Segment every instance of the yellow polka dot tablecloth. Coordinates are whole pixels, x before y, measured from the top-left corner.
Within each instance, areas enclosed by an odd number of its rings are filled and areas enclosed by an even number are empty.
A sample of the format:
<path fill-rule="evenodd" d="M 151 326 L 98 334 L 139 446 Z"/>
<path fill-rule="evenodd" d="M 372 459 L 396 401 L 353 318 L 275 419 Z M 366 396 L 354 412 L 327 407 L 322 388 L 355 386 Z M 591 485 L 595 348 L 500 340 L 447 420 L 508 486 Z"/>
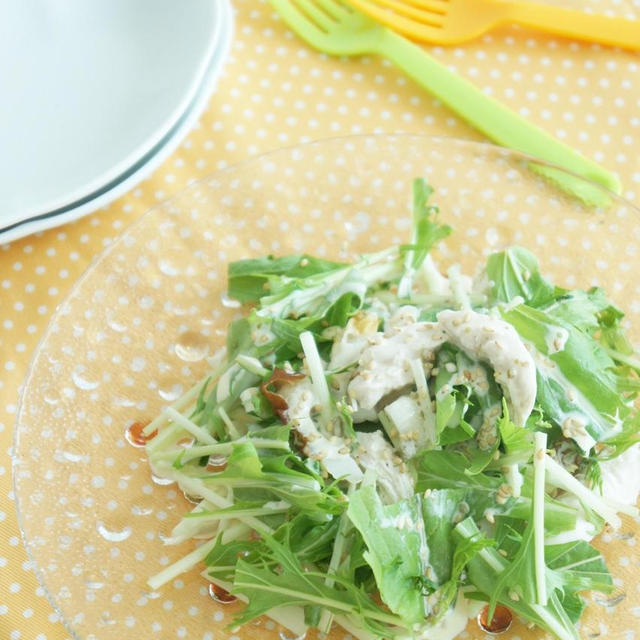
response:
<path fill-rule="evenodd" d="M 0 640 L 62 640 L 70 637 L 36 579 L 23 546 L 15 512 L 10 458 L 20 390 L 32 355 L 54 311 L 94 258 L 145 211 L 178 192 L 191 182 L 257 154 L 281 147 L 328 137 L 377 132 L 424 133 L 482 141 L 482 137 L 383 60 L 375 58 L 337 59 L 312 51 L 287 30 L 267 3 L 254 0 L 234 0 L 236 28 L 232 50 L 219 85 L 199 123 L 178 149 L 151 177 L 109 206 L 74 223 L 30 236 L 0 247 L 0 615 Z M 640 55 L 615 49 L 577 43 L 512 26 L 495 31 L 462 47 L 426 47 L 436 58 L 541 127 L 618 174 L 624 186 L 624 196 L 637 204 L 640 198 Z M 613 606 L 589 637 L 640 640 L 640 606 L 624 609 L 624 625 L 616 624 L 617 609 Z M 621 15 L 640 15 L 640 1 L 558 2 Z M 635 537 L 630 536 L 614 570 L 637 572 L 640 566 Z M 202 639 L 234 638 L 233 632 L 223 635 L 203 632 Z M 160 633 L 157 638 L 184 637 L 174 630 Z"/>

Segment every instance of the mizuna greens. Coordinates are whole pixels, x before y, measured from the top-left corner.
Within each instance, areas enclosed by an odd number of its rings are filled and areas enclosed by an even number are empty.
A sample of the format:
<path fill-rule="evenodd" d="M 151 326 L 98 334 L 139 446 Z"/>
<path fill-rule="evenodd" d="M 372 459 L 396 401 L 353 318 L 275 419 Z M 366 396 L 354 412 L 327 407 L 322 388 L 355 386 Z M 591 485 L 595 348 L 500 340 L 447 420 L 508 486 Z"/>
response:
<path fill-rule="evenodd" d="M 502 605 L 563 640 L 579 639 L 575 625 L 585 606 L 581 591 L 611 591 L 614 584 L 601 555 L 588 541 L 606 526 L 620 527 L 620 513 L 638 516 L 634 505 L 618 503 L 600 489 L 614 459 L 638 450 L 640 420 L 633 402 L 640 388 L 639 365 L 622 330 L 622 314 L 600 289 L 565 290 L 544 279 L 535 256 L 520 246 L 494 253 L 472 279 L 453 265 L 444 276 L 436 267 L 431 251 L 451 233 L 429 201 L 432 189 L 422 180 L 413 181 L 413 235 L 408 244 L 369 255 L 350 265 L 304 255 L 243 260 L 229 265 L 228 295 L 253 307 L 229 327 L 226 350 L 212 364 L 211 374 L 148 426 L 145 433 L 159 432 L 146 446 L 153 473 L 173 480 L 197 504 L 175 527 L 171 541 L 200 540 L 193 552 L 148 581 L 154 589 L 203 562 L 205 576 L 249 603 L 233 622 L 240 625 L 266 613 L 299 635 L 311 626 L 326 632 L 337 622 L 358 638 L 451 638 L 462 630 L 475 602 Z"/>

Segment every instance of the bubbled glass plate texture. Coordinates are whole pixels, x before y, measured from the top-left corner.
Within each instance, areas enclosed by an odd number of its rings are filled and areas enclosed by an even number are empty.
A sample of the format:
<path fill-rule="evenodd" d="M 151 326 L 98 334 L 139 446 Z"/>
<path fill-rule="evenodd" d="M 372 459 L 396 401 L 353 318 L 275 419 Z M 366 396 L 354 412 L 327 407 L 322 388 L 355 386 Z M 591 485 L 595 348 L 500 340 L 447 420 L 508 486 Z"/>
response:
<path fill-rule="evenodd" d="M 456 262 L 472 273 L 489 253 L 517 242 L 539 256 L 544 274 L 563 287 L 602 285 L 627 315 L 634 344 L 640 339 L 640 218 L 633 206 L 612 196 L 607 210 L 590 209 L 549 185 L 529 169 L 526 157 L 483 144 L 419 136 L 379 136 L 328 140 L 274 152 L 211 176 L 146 214 L 100 256 L 57 311 L 31 365 L 18 415 L 14 466 L 16 497 L 25 542 L 40 580 L 74 637 L 84 640 L 167 639 L 217 640 L 278 639 L 281 629 L 266 619 L 239 629 L 230 629 L 235 605 L 221 605 L 209 598 L 206 582 L 197 569 L 151 593 L 145 580 L 189 551 L 193 545 L 165 546 L 163 541 L 189 505 L 173 485 L 154 484 L 143 451 L 124 441 L 125 427 L 135 421 L 147 422 L 196 382 L 207 369 L 205 357 L 224 344 L 226 326 L 240 311 L 225 298 L 227 262 L 243 258 L 304 252 L 341 260 L 410 240 L 410 181 L 422 175 L 433 185 L 442 220 L 454 227 L 454 234 L 438 249 L 437 260 L 443 266 Z M 640 580 L 636 550 L 638 524 L 626 518 L 621 531 L 602 534 L 596 544 L 605 554 L 617 586 L 614 596 L 587 595 L 589 606 L 581 626 L 581 636 L 632 640 L 640 619 Z M 544 638 L 546 634 L 515 623 L 504 639 L 529 640 Z M 462 637 L 481 640 L 485 635 L 472 620 Z M 348 638 L 345 631 L 333 628 L 331 639 Z"/>

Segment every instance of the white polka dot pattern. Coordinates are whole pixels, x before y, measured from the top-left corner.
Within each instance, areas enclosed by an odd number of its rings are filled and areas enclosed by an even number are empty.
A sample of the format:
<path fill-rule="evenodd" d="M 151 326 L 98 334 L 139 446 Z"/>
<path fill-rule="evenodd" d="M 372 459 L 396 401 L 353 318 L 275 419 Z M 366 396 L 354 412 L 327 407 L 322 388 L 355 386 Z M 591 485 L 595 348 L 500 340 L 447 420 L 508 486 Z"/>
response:
<path fill-rule="evenodd" d="M 231 58 L 207 111 L 178 151 L 150 178 L 123 198 L 86 219 L 0 247 L 0 495 L 0 575 L 0 638 L 13 637 L 64 640 L 69 638 L 33 576 L 23 550 L 15 518 L 9 457 L 19 389 L 31 355 L 52 313 L 92 258 L 130 223 L 156 202 L 172 195 L 189 182 L 259 152 L 302 141 L 352 133 L 401 130 L 479 139 L 478 135 L 386 63 L 377 59 L 335 60 L 309 50 L 285 30 L 264 1 L 234 0 L 238 25 Z M 640 187 L 640 157 L 636 151 L 640 143 L 640 64 L 636 54 L 569 41 L 514 27 L 495 31 L 480 40 L 452 49 L 428 47 L 439 59 L 537 123 L 620 174 L 628 198 L 636 201 Z M 610 283 L 621 299 L 629 293 L 628 311 L 639 314 L 638 291 L 621 290 L 633 275 L 639 240 L 634 228 L 622 244 L 615 260 L 602 261 L 592 280 L 617 264 L 619 281 Z M 621 15 L 640 15 L 640 0 L 545 0 L 552 3 Z M 636 617 L 620 616 L 624 602 L 610 612 L 609 637 L 631 639 L 640 607 L 627 607 Z M 535 245 L 549 240 L 563 248 L 579 231 L 569 218 L 557 234 L 541 227 Z M 369 240 L 373 248 L 386 244 L 390 237 L 378 230 L 385 216 L 373 217 Z M 619 568 L 631 577 L 638 560 L 634 547 L 629 547 Z M 322 206 L 316 206 L 302 228 L 303 234 L 319 230 Z M 533 204 L 517 216 L 521 224 L 537 220 L 538 211 Z M 97 347 L 89 341 L 81 356 L 89 363 L 97 359 Z M 148 365 L 156 347 L 153 335 L 146 337 L 144 357 Z M 169 377 L 156 381 L 169 397 L 176 393 Z M 114 463 L 95 473 L 107 479 L 117 466 L 118 455 L 112 455 Z M 405 193 L 390 197 L 389 210 L 405 205 Z M 274 249 L 260 239 L 246 247 L 253 252 Z M 125 490 L 135 469 L 127 468 L 119 479 Z M 474 223 L 467 229 L 469 246 L 481 228 Z M 138 304 L 143 314 L 159 284 Z M 583 281 L 580 273 L 566 275 L 567 286 Z M 213 282 L 224 272 L 214 267 L 206 277 Z M 100 393 L 100 387 L 82 392 L 70 383 L 67 387 L 77 393 Z M 588 252 L 592 238 L 582 237 L 579 244 Z M 612 635 L 612 619 L 620 623 L 618 637 Z M 404 239 L 405 229 L 394 227 L 393 235 Z M 85 340 L 81 333 L 74 340 L 77 351 Z M 174 637 L 167 629 L 155 633 L 159 637 Z M 286 223 L 296 225 L 293 213 L 287 212 Z M 264 215 L 277 213 L 265 202 Z M 214 638 L 213 631 L 192 637 Z M 116 559 L 120 550 L 115 544 L 111 552 Z M 14 582 L 21 588 L 14 592 L 9 588 Z M 136 372 L 129 370 L 129 380 L 135 380 Z M 131 638 L 136 626 L 122 636 Z M 106 428 L 110 416 L 101 416 Z M 90 308 L 82 319 L 91 320 Z M 92 436 L 99 445 L 99 432 Z"/>

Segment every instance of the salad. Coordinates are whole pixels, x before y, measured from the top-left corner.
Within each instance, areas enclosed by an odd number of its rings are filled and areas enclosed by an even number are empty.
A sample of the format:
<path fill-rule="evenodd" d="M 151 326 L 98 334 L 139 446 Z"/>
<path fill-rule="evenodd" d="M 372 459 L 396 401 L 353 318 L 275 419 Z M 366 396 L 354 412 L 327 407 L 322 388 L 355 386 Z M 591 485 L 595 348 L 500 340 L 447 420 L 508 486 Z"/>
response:
<path fill-rule="evenodd" d="M 514 615 L 564 640 L 580 638 L 576 626 L 585 606 L 583 591 L 612 592 L 613 582 L 603 557 L 589 542 L 605 527 L 620 528 L 622 514 L 637 517 L 640 418 L 633 404 L 640 387 L 640 364 L 622 330 L 622 313 L 599 288 L 566 290 L 545 279 L 533 254 L 519 246 L 493 253 L 472 278 L 455 265 L 442 274 L 431 253 L 453 230 L 439 221 L 438 208 L 428 203 L 433 190 L 419 178 L 413 182 L 413 235 L 408 244 L 365 256 L 350 265 L 302 255 L 237 261 L 229 265 L 228 294 L 252 309 L 229 326 L 226 348 L 211 360 L 212 372 L 145 428 L 148 456 L 154 474 L 176 482 L 195 506 L 174 528 L 169 543 L 198 539 L 195 550 L 148 580 L 153 590 L 198 565 L 207 580 L 248 603 L 232 623 L 238 626 L 266 614 L 299 636 L 311 627 L 326 633 L 337 623 L 358 639 L 453 639 L 482 608 L 483 625 Z"/>

